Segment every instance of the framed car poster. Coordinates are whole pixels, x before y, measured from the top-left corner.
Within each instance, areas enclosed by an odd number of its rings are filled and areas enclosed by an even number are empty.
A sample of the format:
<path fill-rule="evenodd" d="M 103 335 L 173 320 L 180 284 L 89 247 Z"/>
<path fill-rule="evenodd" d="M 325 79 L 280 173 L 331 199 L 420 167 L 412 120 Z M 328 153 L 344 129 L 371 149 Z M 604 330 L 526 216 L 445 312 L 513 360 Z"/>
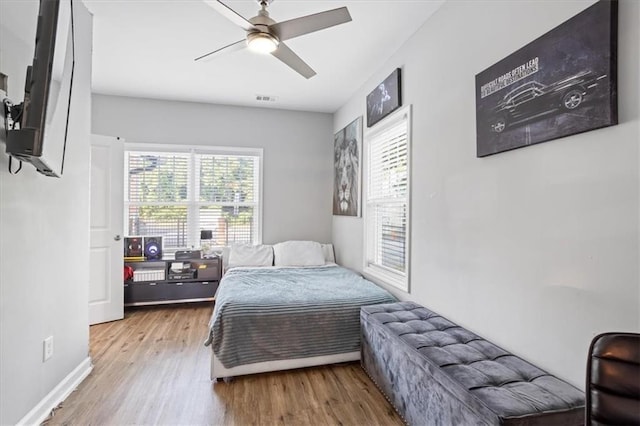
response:
<path fill-rule="evenodd" d="M 601 0 L 592 6 L 490 67 L 476 75 L 476 114 L 477 156 L 482 157 L 583 132 L 617 124 L 617 0 Z"/>

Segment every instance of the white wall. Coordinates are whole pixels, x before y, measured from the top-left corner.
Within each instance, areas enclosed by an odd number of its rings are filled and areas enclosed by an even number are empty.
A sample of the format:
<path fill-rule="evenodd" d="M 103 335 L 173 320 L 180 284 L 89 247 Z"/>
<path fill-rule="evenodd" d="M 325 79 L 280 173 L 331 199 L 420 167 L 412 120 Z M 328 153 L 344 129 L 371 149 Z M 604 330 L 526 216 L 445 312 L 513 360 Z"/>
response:
<path fill-rule="evenodd" d="M 16 424 L 66 377 L 88 357 L 89 334 L 88 319 L 89 205 L 89 184 L 90 84 L 91 16 L 82 3 L 76 2 L 76 64 L 71 114 L 64 175 L 60 179 L 45 177 L 26 163 L 19 174 L 12 176 L 7 172 L 8 160 L 3 144 L 0 157 L 0 424 Z M 5 2 L 0 1 L 0 70 L 9 76 L 9 97 L 15 102 L 22 101 L 26 68 L 33 57 L 38 1 Z M 43 338 L 54 335 L 54 355 L 45 364 L 42 360 Z"/>
<path fill-rule="evenodd" d="M 621 0 L 619 18 L 619 125 L 484 158 L 476 159 L 474 75 L 591 5 L 594 1 L 514 2 L 495 1 L 447 2 L 397 53 L 384 63 L 348 103 L 334 115 L 334 131 L 365 113 L 365 96 L 396 67 L 403 67 L 403 103 L 413 105 L 412 236 L 411 293 L 402 297 L 413 299 L 578 386 L 584 389 L 586 355 L 591 338 L 599 332 L 615 330 L 640 331 L 639 226 L 639 103 L 640 1 Z M 355 269 L 362 270 L 362 219 L 333 217 L 333 238 L 339 261 Z"/>
<path fill-rule="evenodd" d="M 263 172 L 263 243 L 270 244 L 290 239 L 305 239 L 327 242 L 331 241 L 331 203 L 332 173 L 331 168 L 333 147 L 332 118 L 330 114 L 278 110 L 132 98 L 101 95 L 93 95 L 93 133 L 123 137 L 126 142 L 161 143 L 264 148 Z"/>

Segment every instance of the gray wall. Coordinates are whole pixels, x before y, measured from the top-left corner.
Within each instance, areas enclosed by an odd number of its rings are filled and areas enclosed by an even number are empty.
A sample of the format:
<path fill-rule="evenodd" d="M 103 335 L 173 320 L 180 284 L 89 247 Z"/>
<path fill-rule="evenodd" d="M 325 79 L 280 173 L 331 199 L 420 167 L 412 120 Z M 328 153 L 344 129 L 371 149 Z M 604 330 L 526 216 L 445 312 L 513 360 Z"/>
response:
<path fill-rule="evenodd" d="M 0 158 L 0 420 L 0 424 L 16 424 L 66 377 L 88 357 L 89 332 L 88 321 L 89 233 L 89 162 L 91 46 L 91 16 L 81 3 L 75 3 L 77 37 L 75 78 L 64 174 L 60 179 L 45 177 L 37 173 L 32 166 L 25 164 L 19 174 L 12 176 L 7 171 L 8 159 L 2 144 Z M 38 2 L 0 2 L 0 70 L 9 76 L 9 97 L 17 103 L 23 99 L 25 72 L 33 57 Z M 45 364 L 42 360 L 43 338 L 54 335 L 54 355 Z"/>
<path fill-rule="evenodd" d="M 411 294 L 400 296 L 413 299 L 584 389 L 586 355 L 591 337 L 606 330 L 640 330 L 640 290 L 638 266 L 639 124 L 640 1 L 626 0 L 620 1 L 619 28 L 619 125 L 480 159 L 476 158 L 474 75 L 591 5 L 593 1 L 447 2 L 398 52 L 385 62 L 347 104 L 334 115 L 334 130 L 340 129 L 359 115 L 365 115 L 365 96 L 396 67 L 403 67 L 404 103 L 413 105 Z M 339 261 L 355 269 L 362 270 L 362 219 L 333 217 L 333 239 Z"/>
<path fill-rule="evenodd" d="M 93 133 L 123 137 L 126 142 L 161 143 L 264 148 L 263 171 L 263 242 L 269 244 L 290 239 L 305 239 L 327 242 L 331 239 L 332 138 L 332 116 L 327 114 L 156 100 L 98 95 L 93 95 Z"/>

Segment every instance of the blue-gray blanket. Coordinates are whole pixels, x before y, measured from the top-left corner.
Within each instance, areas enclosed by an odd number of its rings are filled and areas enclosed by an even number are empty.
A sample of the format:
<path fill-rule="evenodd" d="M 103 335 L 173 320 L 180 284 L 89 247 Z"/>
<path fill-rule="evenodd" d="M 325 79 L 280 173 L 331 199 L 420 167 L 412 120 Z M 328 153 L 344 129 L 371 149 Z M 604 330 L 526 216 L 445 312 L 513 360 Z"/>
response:
<path fill-rule="evenodd" d="M 212 344 L 214 353 L 226 368 L 259 362 L 301 358 L 352 352 L 360 350 L 360 306 L 396 302 L 395 298 L 388 292 L 350 270 L 336 266 L 312 268 L 270 268 L 232 269 L 225 274 L 217 292 L 214 311 L 210 323 L 210 336 L 205 344 Z"/>

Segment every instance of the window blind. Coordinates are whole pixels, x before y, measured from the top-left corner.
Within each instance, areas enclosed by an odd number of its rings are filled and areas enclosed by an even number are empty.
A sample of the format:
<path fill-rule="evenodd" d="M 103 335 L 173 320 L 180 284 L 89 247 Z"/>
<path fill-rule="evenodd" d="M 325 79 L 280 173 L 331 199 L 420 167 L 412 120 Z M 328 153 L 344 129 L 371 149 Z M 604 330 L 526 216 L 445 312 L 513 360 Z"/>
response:
<path fill-rule="evenodd" d="M 188 243 L 187 211 L 189 171 L 189 156 L 185 154 L 169 153 L 130 153 L 126 156 L 127 184 L 125 192 L 129 202 L 127 213 L 128 235 L 143 236 L 163 236 L 163 244 L 167 247 L 186 247 Z"/>
<path fill-rule="evenodd" d="M 200 154 L 196 156 L 199 181 L 199 204 L 198 218 L 203 229 L 213 229 L 213 245 L 226 246 L 233 242 L 240 243 L 253 243 L 253 236 L 257 218 L 257 190 L 259 186 L 258 177 L 258 157 L 248 156 L 211 155 Z"/>
<path fill-rule="evenodd" d="M 366 217 L 366 253 L 367 257 L 365 266 L 377 268 L 398 276 L 400 280 L 406 280 L 408 267 L 407 247 L 408 243 L 409 163 L 409 142 L 408 138 L 409 112 L 401 111 L 380 130 L 368 136 L 368 159 Z"/>
<path fill-rule="evenodd" d="M 125 156 L 125 212 L 128 235 L 143 236 L 162 236 L 164 248 L 174 249 L 200 246 L 200 230 L 211 230 L 213 235 L 212 245 L 225 246 L 236 242 L 253 243 L 259 241 L 259 194 L 260 188 L 259 175 L 260 155 L 242 155 L 190 150 L 186 152 L 147 152 L 128 150 Z"/>

